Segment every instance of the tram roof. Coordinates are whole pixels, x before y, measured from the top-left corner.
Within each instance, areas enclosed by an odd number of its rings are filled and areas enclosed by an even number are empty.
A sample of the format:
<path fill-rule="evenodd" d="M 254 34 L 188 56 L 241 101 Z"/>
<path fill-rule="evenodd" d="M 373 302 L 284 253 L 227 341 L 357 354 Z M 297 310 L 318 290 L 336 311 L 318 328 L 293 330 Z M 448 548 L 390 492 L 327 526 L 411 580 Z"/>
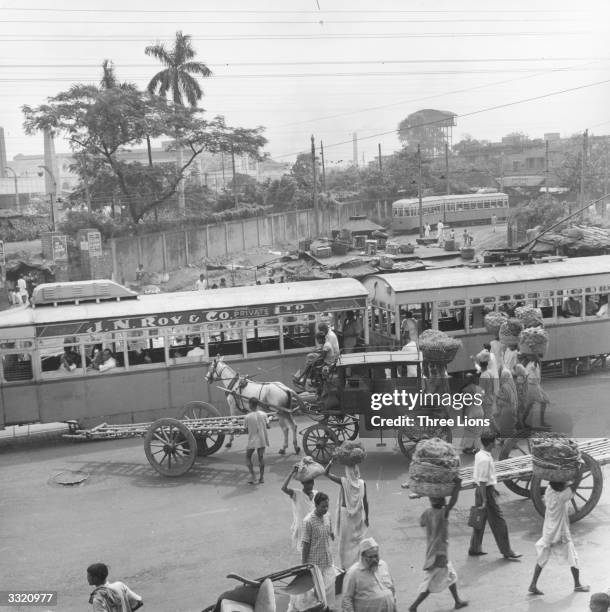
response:
<path fill-rule="evenodd" d="M 494 192 L 490 193 L 483 193 L 463 194 L 428 196 L 422 198 L 422 204 L 434 202 L 469 200 L 489 200 L 490 198 L 499 196 L 508 197 L 508 195 L 502 192 Z M 408 205 L 420 202 L 418 198 L 404 198 L 393 202 L 392 206 L 397 205 Z"/>
<path fill-rule="evenodd" d="M 337 366 L 349 366 L 368 365 L 396 363 L 418 363 L 418 360 L 414 360 L 412 356 L 402 351 L 370 351 L 372 352 L 348 353 L 341 354 L 337 362 Z"/>
<path fill-rule="evenodd" d="M 35 325 L 56 322 L 123 317 L 136 317 L 160 313 L 205 310 L 235 309 L 276 304 L 286 304 L 348 298 L 366 298 L 369 292 L 356 279 L 330 279 L 236 287 L 202 291 L 189 291 L 143 295 L 134 300 L 108 301 L 99 303 L 91 302 L 53 306 L 42 306 L 35 308 L 21 308 L 2 312 L 0 327 L 12 327 L 24 325 Z"/>
<path fill-rule="evenodd" d="M 507 283 L 516 283 L 531 280 L 548 280 L 605 274 L 610 277 L 610 255 L 573 258 L 564 261 L 514 266 L 501 266 L 486 268 L 449 268 L 434 270 L 418 271 L 369 276 L 363 282 L 370 287 L 374 279 L 380 279 L 396 293 L 444 289 L 456 287 L 480 286 Z"/>

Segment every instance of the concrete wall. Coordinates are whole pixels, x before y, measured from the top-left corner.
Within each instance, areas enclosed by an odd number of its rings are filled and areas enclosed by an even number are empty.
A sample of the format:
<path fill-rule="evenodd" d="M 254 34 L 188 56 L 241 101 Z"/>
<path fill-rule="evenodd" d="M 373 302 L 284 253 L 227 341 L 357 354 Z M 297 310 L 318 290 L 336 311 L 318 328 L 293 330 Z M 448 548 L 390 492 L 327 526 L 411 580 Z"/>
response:
<path fill-rule="evenodd" d="M 207 259 L 221 258 L 256 247 L 275 247 L 289 243 L 296 244 L 300 240 L 315 237 L 315 224 L 313 210 L 300 210 L 273 214 L 262 217 L 255 217 L 179 231 L 174 231 L 113 239 L 106 246 L 112 253 L 113 278 L 118 282 L 134 281 L 138 263 L 143 263 L 148 273 L 164 273 Z M 377 215 L 379 211 L 375 204 L 347 203 L 319 211 L 320 235 L 330 235 L 332 229 L 337 229 L 353 215 L 362 214 Z"/>

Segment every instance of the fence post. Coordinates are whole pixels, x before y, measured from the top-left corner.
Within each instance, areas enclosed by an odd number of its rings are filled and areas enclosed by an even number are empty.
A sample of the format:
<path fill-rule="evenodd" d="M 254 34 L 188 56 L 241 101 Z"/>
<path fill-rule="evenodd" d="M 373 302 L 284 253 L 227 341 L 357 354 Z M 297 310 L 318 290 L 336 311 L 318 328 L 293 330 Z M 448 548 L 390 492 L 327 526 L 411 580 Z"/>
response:
<path fill-rule="evenodd" d="M 163 268 L 163 274 L 167 274 L 167 253 L 166 236 L 165 231 L 161 233 L 162 246 Z"/>
<path fill-rule="evenodd" d="M 189 266 L 190 262 L 189 253 L 189 238 L 188 231 L 184 229 L 185 247 L 185 266 Z"/>
<path fill-rule="evenodd" d="M 273 246 L 275 245 L 275 241 L 274 222 L 274 214 L 270 215 L 271 227 L 271 246 Z"/>
<path fill-rule="evenodd" d="M 209 256 L 209 224 L 206 224 L 205 227 L 206 238 L 205 243 L 205 254 L 206 260 Z"/>
<path fill-rule="evenodd" d="M 260 239 L 260 227 L 259 220 L 260 222 L 260 218 L 257 214 L 256 218 L 256 222 L 257 238 L 257 246 L 259 247 L 261 246 Z"/>
<path fill-rule="evenodd" d="M 245 251 L 246 251 L 245 231 L 245 221 L 243 218 L 241 221 L 242 241 L 242 250 Z"/>
<path fill-rule="evenodd" d="M 228 224 L 226 221 L 224 224 L 225 249 L 225 255 L 228 255 L 229 251 L 228 242 Z"/>
<path fill-rule="evenodd" d="M 110 239 L 111 250 L 112 256 L 112 279 L 117 283 L 119 278 L 118 267 L 117 253 L 116 244 L 116 239 L 112 238 L 114 239 Z"/>

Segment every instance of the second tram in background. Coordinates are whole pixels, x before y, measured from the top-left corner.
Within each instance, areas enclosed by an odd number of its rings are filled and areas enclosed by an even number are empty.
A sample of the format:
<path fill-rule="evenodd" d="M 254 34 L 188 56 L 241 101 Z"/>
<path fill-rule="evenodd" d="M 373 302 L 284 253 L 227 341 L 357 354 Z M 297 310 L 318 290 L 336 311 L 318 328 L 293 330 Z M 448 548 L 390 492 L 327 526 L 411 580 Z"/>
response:
<path fill-rule="evenodd" d="M 492 216 L 496 215 L 497 221 L 502 222 L 506 220 L 509 214 L 509 206 L 508 197 L 505 193 L 497 192 L 495 193 L 482 193 L 462 195 L 447 195 L 426 197 L 422 198 L 422 210 L 423 224 L 428 224 L 434 228 L 439 221 L 452 225 L 470 225 L 491 223 Z M 392 205 L 392 228 L 395 232 L 400 231 L 413 231 L 419 229 L 419 198 L 414 198 L 396 200 Z"/>

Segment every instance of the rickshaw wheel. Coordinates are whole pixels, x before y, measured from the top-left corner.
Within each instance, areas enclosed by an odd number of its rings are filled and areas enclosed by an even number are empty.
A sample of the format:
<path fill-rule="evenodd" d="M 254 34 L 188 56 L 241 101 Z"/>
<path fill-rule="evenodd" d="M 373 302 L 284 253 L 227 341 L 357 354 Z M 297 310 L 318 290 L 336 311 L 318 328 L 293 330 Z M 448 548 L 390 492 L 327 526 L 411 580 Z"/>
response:
<path fill-rule="evenodd" d="M 499 460 L 509 459 L 531 454 L 530 438 L 511 438 L 505 440 L 499 456 Z M 531 495 L 531 491 L 532 477 L 530 472 L 528 474 L 511 479 L 503 481 L 504 485 L 513 492 L 528 499 Z"/>
<path fill-rule="evenodd" d="M 603 474 L 600 466 L 597 461 L 588 454 L 583 452 L 581 456 L 584 462 L 578 478 L 578 485 L 569 506 L 569 518 L 571 523 L 575 522 L 583 518 L 589 514 L 597 504 L 601 496 L 603 488 Z M 540 515 L 544 517 L 545 511 L 544 496 L 546 489 L 539 477 L 533 475 L 531 481 L 531 495 L 534 506 Z"/>
<path fill-rule="evenodd" d="M 312 457 L 313 459 L 322 464 L 328 463 L 333 455 L 335 447 L 339 444 L 336 436 L 332 429 L 322 424 L 315 424 L 306 429 L 303 435 L 303 445 L 306 454 Z"/>
<path fill-rule="evenodd" d="M 451 444 L 452 440 L 452 433 L 450 428 L 446 426 L 440 427 L 417 427 L 405 427 L 397 429 L 397 441 L 402 452 L 406 457 L 410 458 L 416 446 L 419 441 L 436 437 L 440 438 Z"/>
<path fill-rule="evenodd" d="M 339 443 L 355 440 L 358 436 L 359 430 L 359 424 L 358 419 L 350 415 L 330 415 L 327 419 L 325 424 L 334 432 Z"/>
<path fill-rule="evenodd" d="M 144 439 L 145 454 L 150 464 L 159 474 L 169 477 L 175 477 L 180 476 L 189 471 L 195 462 L 197 451 L 197 443 L 193 434 L 182 422 L 169 418 L 164 418 L 153 422 L 148 430 Z"/>
<path fill-rule="evenodd" d="M 223 446 L 225 439 L 225 435 L 221 433 L 209 434 L 210 433 L 201 434 L 195 431 L 194 434 L 197 444 L 197 454 L 200 456 L 208 456 L 218 451 Z M 182 419 L 198 419 L 220 417 L 219 411 L 211 404 L 201 401 L 192 401 L 184 405 Z"/>

